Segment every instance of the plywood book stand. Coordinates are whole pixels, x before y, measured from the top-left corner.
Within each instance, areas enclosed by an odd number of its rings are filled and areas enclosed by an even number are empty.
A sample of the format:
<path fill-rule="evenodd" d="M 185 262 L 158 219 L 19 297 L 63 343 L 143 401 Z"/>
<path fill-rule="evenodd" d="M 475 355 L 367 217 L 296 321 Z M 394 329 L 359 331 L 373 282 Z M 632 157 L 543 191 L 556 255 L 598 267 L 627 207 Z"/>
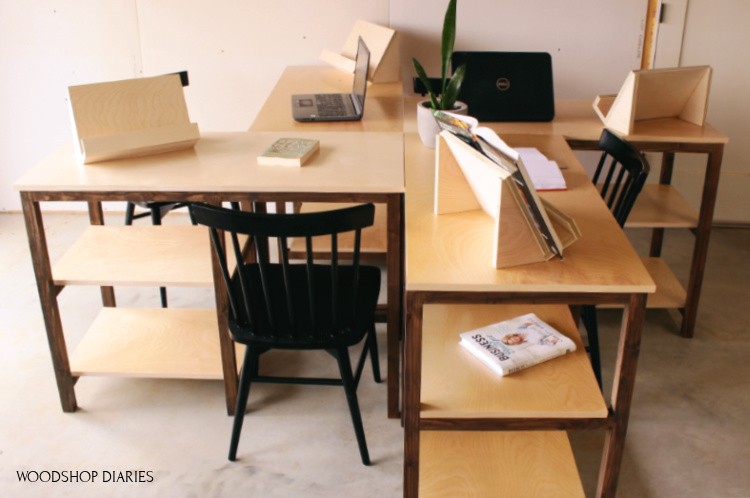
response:
<path fill-rule="evenodd" d="M 77 149 L 84 164 L 113 159 L 154 154 L 193 147 L 200 136 L 197 124 L 190 122 L 182 88 L 187 78 L 186 73 L 149 77 L 68 87 Z"/>
<path fill-rule="evenodd" d="M 662 118 L 676 118 L 702 127 L 705 121 L 709 89 L 712 69 L 708 66 L 697 66 L 693 67 L 657 69 L 631 71 L 617 95 L 599 95 L 594 102 L 594 110 L 607 128 L 626 134 L 633 134 L 639 121 Z"/>
<path fill-rule="evenodd" d="M 436 163 L 434 213 L 439 215 L 481 209 L 494 220 L 493 259 L 492 263 L 495 268 L 503 268 L 550 260 L 555 256 L 544 240 L 539 229 L 525 206 L 524 196 L 509 173 L 486 157 L 446 130 L 439 134 L 436 150 Z M 569 247 L 581 234 L 574 221 L 541 198 L 541 210 L 546 224 L 557 239 L 561 248 Z"/>
<path fill-rule="evenodd" d="M 381 83 L 397 81 L 400 79 L 400 58 L 397 32 L 392 29 L 365 21 L 357 20 L 346 41 L 340 54 L 325 50 L 321 53 L 320 58 L 324 61 L 339 69 L 348 73 L 353 73 L 358 42 L 358 37 L 361 36 L 371 53 L 368 75 L 368 80 L 374 83 Z"/>

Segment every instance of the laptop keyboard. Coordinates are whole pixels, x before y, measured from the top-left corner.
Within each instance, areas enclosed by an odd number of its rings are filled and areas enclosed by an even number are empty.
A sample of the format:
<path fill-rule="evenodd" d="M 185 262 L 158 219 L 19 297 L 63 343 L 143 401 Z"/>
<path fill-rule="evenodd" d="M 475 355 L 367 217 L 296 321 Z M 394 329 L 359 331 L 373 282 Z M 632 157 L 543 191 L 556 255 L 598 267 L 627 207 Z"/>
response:
<path fill-rule="evenodd" d="M 325 117 L 342 116 L 346 114 L 346 109 L 343 97 L 341 94 L 320 94 L 316 96 L 316 103 L 318 115 Z"/>

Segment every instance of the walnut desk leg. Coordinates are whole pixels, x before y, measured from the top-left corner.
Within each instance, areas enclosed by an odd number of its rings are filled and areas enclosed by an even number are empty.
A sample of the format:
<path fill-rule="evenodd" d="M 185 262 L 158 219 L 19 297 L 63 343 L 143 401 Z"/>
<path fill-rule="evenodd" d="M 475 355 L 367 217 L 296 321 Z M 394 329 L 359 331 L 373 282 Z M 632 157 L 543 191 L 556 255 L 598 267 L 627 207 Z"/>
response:
<path fill-rule="evenodd" d="M 696 323 L 698 306 L 707 256 L 717 194 L 724 148 L 723 144 L 717 144 L 709 148 L 700 209 L 698 226 L 695 232 L 696 241 L 695 242 L 687 291 L 687 295 L 680 334 L 684 337 L 693 337 Z"/>
<path fill-rule="evenodd" d="M 622 460 L 631 404 L 634 390 L 636 371 L 645 316 L 646 294 L 636 294 L 631 296 L 629 301 L 624 310 L 615 369 L 611 400 L 611 425 L 606 431 L 596 496 L 601 497 L 612 497 L 616 494 L 618 478 Z"/>
<path fill-rule="evenodd" d="M 99 201 L 89 201 L 88 206 L 90 225 L 104 225 L 104 217 L 101 202 Z M 100 287 L 103 306 L 108 307 L 116 307 L 116 302 L 115 297 L 114 288 L 110 286 Z"/>
<path fill-rule="evenodd" d="M 403 494 L 404 498 L 414 498 L 418 497 L 419 481 L 420 410 L 421 388 L 421 362 L 422 322 L 424 299 L 419 293 L 406 293 L 406 333 L 404 339 L 404 400 L 403 404 L 404 438 L 404 467 Z"/>
<path fill-rule="evenodd" d="M 404 194 L 390 195 L 387 202 L 387 282 L 387 412 L 389 418 L 399 418 L 400 414 L 399 404 L 400 380 L 400 343 L 402 335 L 403 319 L 404 257 Z"/>
<path fill-rule="evenodd" d="M 58 294 L 62 288 L 54 285 L 53 280 L 42 216 L 39 201 L 33 199 L 29 192 L 21 192 L 21 198 L 23 211 L 40 301 L 56 380 L 63 411 L 68 412 L 74 412 L 77 408 L 77 403 L 74 388 L 77 378 L 71 375 L 70 367 L 57 299 Z"/>

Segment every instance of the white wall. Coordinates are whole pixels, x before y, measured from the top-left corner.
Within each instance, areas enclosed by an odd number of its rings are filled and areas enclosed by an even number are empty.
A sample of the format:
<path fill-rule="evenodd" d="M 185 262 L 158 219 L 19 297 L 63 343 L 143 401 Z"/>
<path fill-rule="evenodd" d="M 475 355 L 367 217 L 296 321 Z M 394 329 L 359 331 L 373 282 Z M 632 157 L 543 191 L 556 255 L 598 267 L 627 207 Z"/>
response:
<path fill-rule="evenodd" d="M 745 0 L 726 0 L 719 2 L 708 0 L 688 0 L 687 10 L 680 65 L 687 66 L 708 64 L 713 67 L 707 119 L 710 124 L 729 136 L 731 142 L 725 147 L 715 218 L 716 222 L 750 224 L 750 203 L 747 199 L 750 191 L 750 141 L 746 139 L 750 134 L 750 68 L 747 51 L 750 46 L 750 32 L 746 25 L 750 17 L 750 3 Z M 700 156 L 693 157 L 677 156 L 674 180 L 682 192 L 697 206 L 703 181 L 705 158 Z"/>
<path fill-rule="evenodd" d="M 246 130 L 284 67 L 291 64 L 318 64 L 320 50 L 340 48 L 356 18 L 391 25 L 401 32 L 403 65 L 407 82 L 412 76 L 410 57 L 417 56 L 431 72 L 437 74 L 440 31 L 446 0 L 277 0 L 266 2 L 247 0 L 106 0 L 30 0 L 19 2 L 0 0 L 0 115 L 0 166 L 0 210 L 19 210 L 20 203 L 11 183 L 57 146 L 72 138 L 65 90 L 70 85 L 189 70 L 191 83 L 185 93 L 192 120 L 198 122 L 202 130 Z M 593 99 L 596 94 L 617 92 L 628 71 L 639 66 L 643 19 L 647 0 L 621 2 L 610 0 L 459 0 L 457 50 L 547 51 L 552 54 L 556 96 Z M 722 182 L 719 204 L 722 213 L 736 213 L 734 187 L 748 181 L 747 153 L 741 140 L 748 99 L 736 99 L 750 80 L 749 68 L 736 64 L 739 48 L 747 47 L 750 36 L 739 23 L 750 15 L 750 6 L 742 0 L 689 0 L 682 65 L 710 63 L 715 69 L 708 119 L 737 140 L 726 151 L 724 174 L 734 179 Z M 683 171 L 702 175 L 700 166 L 680 168 L 676 177 L 695 198 L 695 182 L 685 181 Z M 750 220 L 750 213 L 742 212 L 743 219 Z"/>

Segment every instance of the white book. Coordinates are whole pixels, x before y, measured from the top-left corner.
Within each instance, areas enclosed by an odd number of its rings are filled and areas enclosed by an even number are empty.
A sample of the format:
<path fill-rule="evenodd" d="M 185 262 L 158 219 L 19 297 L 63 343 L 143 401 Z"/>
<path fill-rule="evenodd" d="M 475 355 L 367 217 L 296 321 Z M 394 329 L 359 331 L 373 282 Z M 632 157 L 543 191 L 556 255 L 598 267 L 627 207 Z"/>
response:
<path fill-rule="evenodd" d="M 559 332 L 532 313 L 521 316 L 460 334 L 460 344 L 499 375 L 507 375 L 520 370 L 574 351 L 577 346 L 571 339 Z"/>

